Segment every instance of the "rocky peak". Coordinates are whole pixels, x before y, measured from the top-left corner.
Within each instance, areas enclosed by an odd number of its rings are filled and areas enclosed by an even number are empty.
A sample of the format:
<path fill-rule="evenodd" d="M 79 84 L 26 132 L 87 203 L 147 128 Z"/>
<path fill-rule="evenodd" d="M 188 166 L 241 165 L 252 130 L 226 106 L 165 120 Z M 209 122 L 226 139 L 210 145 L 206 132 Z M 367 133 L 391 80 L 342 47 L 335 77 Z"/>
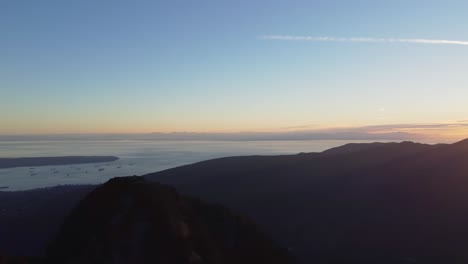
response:
<path fill-rule="evenodd" d="M 278 246 L 268 238 L 249 220 L 221 206 L 208 204 L 199 200 L 179 195 L 174 188 L 157 183 L 145 181 L 142 177 L 125 177 L 113 179 L 99 187 L 82 200 L 65 221 L 58 236 L 51 244 L 48 250 L 47 259 L 49 263 L 178 263 L 182 264 L 239 263 L 295 263 L 287 251 Z"/>

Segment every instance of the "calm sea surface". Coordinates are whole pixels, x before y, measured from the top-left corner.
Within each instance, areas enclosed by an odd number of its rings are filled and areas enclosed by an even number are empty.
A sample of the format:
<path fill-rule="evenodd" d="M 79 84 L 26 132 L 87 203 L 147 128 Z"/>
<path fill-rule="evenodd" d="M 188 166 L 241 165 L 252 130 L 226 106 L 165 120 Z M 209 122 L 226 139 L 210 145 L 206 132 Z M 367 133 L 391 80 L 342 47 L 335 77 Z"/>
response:
<path fill-rule="evenodd" d="M 9 187 L 1 190 L 21 190 L 67 184 L 91 184 L 102 183 L 115 176 L 141 175 L 196 162 L 221 157 L 241 155 L 264 155 L 295 154 L 301 152 L 319 152 L 329 148 L 349 143 L 349 141 L 153 141 L 147 140 L 117 141 L 0 141 L 0 157 L 35 157 L 81 155 L 87 156 L 92 155 L 107 155 L 116 156 L 121 159 L 116 162 L 74 165 L 0 169 L 0 187 Z"/>

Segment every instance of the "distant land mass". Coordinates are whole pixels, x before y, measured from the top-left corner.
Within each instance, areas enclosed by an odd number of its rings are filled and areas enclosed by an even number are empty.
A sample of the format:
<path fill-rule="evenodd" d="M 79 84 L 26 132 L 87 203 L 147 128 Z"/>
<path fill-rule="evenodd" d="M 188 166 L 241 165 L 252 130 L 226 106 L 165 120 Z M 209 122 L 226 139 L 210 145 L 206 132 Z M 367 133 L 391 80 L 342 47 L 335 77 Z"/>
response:
<path fill-rule="evenodd" d="M 221 133 L 178 132 L 164 133 L 160 132 L 137 134 L 79 134 L 49 135 L 0 135 L 0 141 L 49 141 L 66 140 L 70 141 L 93 140 L 153 140 L 176 141 L 268 141 L 309 140 L 372 140 L 389 141 L 412 140 L 419 140 L 425 137 L 418 134 L 402 132 L 393 132 L 375 133 L 369 132 L 363 129 L 342 130 L 312 131 L 267 132 L 243 132 Z"/>
<path fill-rule="evenodd" d="M 64 156 L 60 157 L 31 157 L 9 158 L 0 158 L 0 169 L 8 168 L 21 167 L 35 167 L 40 166 L 63 165 L 80 164 L 91 163 L 110 162 L 118 160 L 120 158 L 113 156 Z"/>
<path fill-rule="evenodd" d="M 146 179 L 175 187 L 181 195 L 195 197 L 211 203 L 218 203 L 253 219 L 264 232 L 271 235 L 274 241 L 297 257 L 301 263 L 398 264 L 422 263 L 429 264 L 445 264 L 468 263 L 468 139 L 452 144 L 439 144 L 433 145 L 408 142 L 388 143 L 350 144 L 317 153 L 302 153 L 294 155 L 264 156 L 245 156 L 221 158 L 196 163 L 146 175 Z M 0 250 L 13 255 L 44 255 L 46 239 L 55 235 L 68 212 L 95 187 L 91 186 L 79 187 L 58 187 L 18 192 L 0 192 L 0 234 Z M 114 204 L 114 200 L 110 199 L 108 204 Z"/>

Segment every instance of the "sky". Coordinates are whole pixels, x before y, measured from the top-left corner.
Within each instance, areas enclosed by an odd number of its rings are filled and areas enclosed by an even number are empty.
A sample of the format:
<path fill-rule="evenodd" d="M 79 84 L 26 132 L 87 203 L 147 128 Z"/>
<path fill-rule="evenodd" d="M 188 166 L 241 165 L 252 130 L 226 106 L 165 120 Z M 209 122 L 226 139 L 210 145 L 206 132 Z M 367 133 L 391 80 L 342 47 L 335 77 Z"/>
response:
<path fill-rule="evenodd" d="M 235 1 L 79 0 L 1 0 L 0 5 L 0 135 L 29 134 L 188 132 L 291 131 L 379 127 L 368 132 L 410 132 L 459 138 L 467 136 L 468 110 L 468 36 L 467 1 L 368 0 L 280 1 Z"/>

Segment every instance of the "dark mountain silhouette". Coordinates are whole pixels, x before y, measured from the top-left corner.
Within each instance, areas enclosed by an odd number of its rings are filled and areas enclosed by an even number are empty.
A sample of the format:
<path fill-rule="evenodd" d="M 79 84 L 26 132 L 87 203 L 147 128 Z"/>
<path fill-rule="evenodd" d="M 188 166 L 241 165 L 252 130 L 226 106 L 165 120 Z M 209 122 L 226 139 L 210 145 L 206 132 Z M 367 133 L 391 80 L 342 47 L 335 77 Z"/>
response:
<path fill-rule="evenodd" d="M 119 159 L 118 157 L 110 156 L 64 156 L 62 157 L 32 157 L 10 158 L 0 158 L 0 169 L 4 168 L 25 167 L 47 166 L 52 165 L 62 165 L 81 164 L 88 163 L 111 162 Z"/>
<path fill-rule="evenodd" d="M 251 216 L 279 241 L 291 249 L 305 263 L 468 263 L 468 140 L 450 145 L 428 145 L 409 142 L 395 143 L 352 144 L 319 153 L 302 153 L 297 155 L 234 157 L 211 160 L 147 175 L 146 178 L 176 186 L 183 193 L 196 195 L 208 200 L 225 204 Z"/>
<path fill-rule="evenodd" d="M 227 206 L 250 217 L 277 242 L 291 251 L 303 263 L 447 263 L 468 263 L 468 139 L 454 144 L 427 145 L 409 142 L 395 143 L 351 144 L 318 153 L 301 153 L 296 155 L 232 157 L 210 160 L 147 175 L 145 179 L 175 186 L 180 193 Z M 65 193 L 52 196 L 51 191 L 8 192 L 0 192 L 0 212 L 6 211 L 0 219 L 0 231 L 8 229 L 8 236 L 24 238 L 5 245 L 9 239 L 0 240 L 0 249 L 10 254 L 16 255 L 12 249 L 21 246 L 27 233 L 21 232 L 22 226 L 31 224 L 30 228 L 24 227 L 37 240 L 29 243 L 36 250 L 45 248 L 44 237 L 50 237 L 55 228 L 49 228 L 47 232 L 33 231 L 43 226 L 22 219 L 34 216 L 36 222 L 49 221 L 53 224 L 62 222 L 70 203 L 65 204 L 59 197 L 66 197 Z M 11 208 L 22 204 L 39 205 L 36 211 L 46 210 L 47 214 L 28 214 L 28 209 L 11 219 Z M 105 196 L 114 197 L 112 192 L 103 192 L 101 188 L 99 201 L 110 213 L 120 203 L 118 199 L 106 200 Z M 77 229 L 86 234 L 94 232 L 85 228 L 81 220 L 72 225 L 65 224 L 63 230 Z M 87 189 L 75 189 L 72 197 L 84 197 Z M 97 212 L 97 208 L 85 206 L 83 202 L 78 208 L 87 212 Z M 30 195 L 37 192 L 38 197 L 50 197 L 42 204 L 39 199 Z M 6 229 L 4 218 L 10 219 L 11 227 Z M 33 255 L 25 249 L 23 255 Z M 51 188 L 57 192 L 64 187 Z M 208 234 L 219 233 L 208 229 Z M 160 187 L 143 187 L 147 190 Z M 224 250 L 214 247 L 212 251 Z"/>
<path fill-rule="evenodd" d="M 221 206 L 206 203 L 201 200 L 180 196 L 174 188 L 156 183 L 147 182 L 141 177 L 131 177 L 115 178 L 91 192 L 86 198 L 82 200 L 66 219 L 57 237 L 49 247 L 46 258 L 48 263 L 142 263 L 193 264 L 266 263 L 279 264 L 296 263 L 286 250 L 277 246 L 261 232 L 257 228 L 251 221 Z"/>

